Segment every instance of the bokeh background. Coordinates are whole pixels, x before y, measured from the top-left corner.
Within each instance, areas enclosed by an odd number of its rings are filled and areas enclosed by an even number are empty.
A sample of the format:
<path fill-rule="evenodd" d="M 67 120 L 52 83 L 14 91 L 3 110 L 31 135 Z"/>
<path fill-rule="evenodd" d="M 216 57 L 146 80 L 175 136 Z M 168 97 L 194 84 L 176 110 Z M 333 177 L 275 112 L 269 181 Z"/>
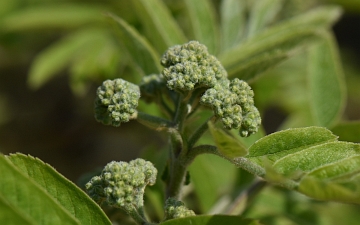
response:
<path fill-rule="evenodd" d="M 46 1 L 14 1 L 0 0 L 0 6 L 0 135 L 0 151 L 5 154 L 19 152 L 37 157 L 53 166 L 66 177 L 76 182 L 79 177 L 86 172 L 113 160 L 121 160 L 126 161 L 136 158 L 141 150 L 150 145 L 157 146 L 162 144 L 162 138 L 135 122 L 125 124 L 118 128 L 103 125 L 95 121 L 93 106 L 96 90 L 103 80 L 113 77 L 120 77 L 123 71 L 129 68 L 123 68 L 122 59 L 118 59 L 117 65 L 103 65 L 99 63 L 92 68 L 84 68 L 85 71 L 73 72 L 76 62 L 66 64 L 57 71 L 53 73 L 53 77 L 40 86 L 35 87 L 29 83 L 29 74 L 38 55 L 65 37 L 80 30 L 95 29 L 109 29 L 104 21 L 104 14 L 107 10 L 124 16 L 131 21 L 136 19 L 129 10 L 128 1 L 102 1 L 100 5 L 98 1 L 55 1 L 50 4 Z M 84 41 L 70 54 L 69 58 L 86 58 L 89 49 L 96 48 L 96 36 L 94 40 Z M 60 13 L 53 15 L 45 15 L 43 7 L 55 8 L 59 6 L 64 8 Z M 81 84 L 87 87 L 71 87 L 75 82 L 71 75 L 82 76 Z M 60 24 L 54 26 L 51 21 L 48 26 L 41 16 L 46 20 L 54 17 Z M 68 14 L 75 15 L 75 22 L 66 18 Z M 96 64 L 98 59 L 92 58 L 89 64 Z M 107 48 L 106 44 L 100 43 L 100 48 Z M 28 23 L 28 19 L 35 19 Z M 111 47 L 116 48 L 112 42 Z M 42 11 L 37 15 L 37 10 Z M 59 59 L 59 64 L 64 63 Z M 108 61 L 114 61 L 111 57 Z M 35 11 L 33 16 L 31 10 Z"/>

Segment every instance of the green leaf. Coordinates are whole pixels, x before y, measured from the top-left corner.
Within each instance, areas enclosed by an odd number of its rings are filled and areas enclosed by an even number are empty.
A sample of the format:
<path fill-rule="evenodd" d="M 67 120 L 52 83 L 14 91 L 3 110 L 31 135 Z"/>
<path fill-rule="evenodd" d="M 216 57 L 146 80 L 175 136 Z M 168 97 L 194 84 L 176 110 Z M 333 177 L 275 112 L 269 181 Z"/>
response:
<path fill-rule="evenodd" d="M 0 25 L 1 29 L 8 32 L 13 31 L 22 31 L 38 29 L 49 29 L 60 28 L 65 29 L 74 28 L 86 24 L 103 21 L 103 17 L 102 13 L 108 11 L 103 5 L 83 4 L 77 4 L 73 3 L 61 4 L 57 3 L 53 5 L 43 5 L 23 7 L 22 9 L 9 13 L 1 20 Z"/>
<path fill-rule="evenodd" d="M 3 193 L 0 193 L 0 223 L 10 225 L 16 225 L 20 224 L 23 225 L 27 225 L 36 224 L 33 220 L 26 215 L 25 215 L 20 211 L 14 207 L 7 201 L 6 197 L 1 194 Z"/>
<path fill-rule="evenodd" d="M 335 136 L 327 129 L 318 127 L 308 127 L 306 128 L 299 128 L 282 131 L 269 135 L 257 141 L 254 145 L 250 147 L 248 159 L 260 166 L 265 167 L 266 172 L 265 179 L 278 183 L 291 189 L 294 189 L 311 197 L 321 200 L 330 200 L 360 204 L 360 145 L 354 143 L 337 141 Z M 269 177 L 266 176 L 269 172 Z"/>
<path fill-rule="evenodd" d="M 305 127 L 307 128 L 286 129 L 288 130 L 281 131 L 268 135 L 254 143 L 249 149 L 249 153 L 246 157 L 254 161 L 260 162 L 263 157 L 267 157 L 272 161 L 280 158 L 285 155 L 299 151 L 305 148 L 324 143 L 336 141 L 338 138 L 325 128 L 319 127 Z"/>
<path fill-rule="evenodd" d="M 324 7 L 313 10 L 277 24 L 253 37 L 247 41 L 220 55 L 219 58 L 230 76 L 236 76 L 244 80 L 250 80 L 254 78 L 260 73 L 276 65 L 291 56 L 307 44 L 324 36 L 324 31 L 337 20 L 340 15 L 340 9 L 336 7 Z"/>
<path fill-rule="evenodd" d="M 165 4 L 160 0 L 136 0 L 131 2 L 134 6 L 135 11 L 145 28 L 147 36 L 152 43 L 160 53 L 161 53 L 168 49 L 169 47 L 187 42 L 187 39 L 184 35 L 182 31 L 172 16 Z"/>
<path fill-rule="evenodd" d="M 231 134 L 227 133 L 223 130 L 215 127 L 212 123 L 213 122 L 208 122 L 208 124 L 209 130 L 212 136 L 216 146 L 218 150 L 221 154 L 227 158 L 232 159 L 236 157 L 239 157 L 244 156 L 247 154 L 247 150 L 245 146 L 238 139 L 234 138 Z"/>
<path fill-rule="evenodd" d="M 360 188 L 358 180 L 355 185 L 357 186 L 355 190 L 351 190 L 347 185 L 348 184 L 334 182 L 324 181 L 306 176 L 301 180 L 298 191 L 308 196 L 316 199 L 321 200 L 330 201 L 328 200 L 337 201 L 351 203 L 355 203 L 360 204 Z M 347 182 L 353 187 L 355 182 L 351 182 Z"/>
<path fill-rule="evenodd" d="M 193 33 L 196 40 L 205 45 L 206 45 L 210 53 L 215 55 L 218 51 L 219 47 L 219 28 L 216 22 L 215 10 L 212 5 L 210 1 L 206 0 L 185 0 L 186 7 L 188 12 Z"/>
<path fill-rule="evenodd" d="M 275 99 L 279 103 L 291 113 L 286 119 L 286 123 L 283 123 L 282 128 L 309 126 L 320 126 L 331 127 L 336 124 L 344 109 L 345 97 L 344 78 L 340 62 L 341 62 L 334 39 L 329 32 L 324 38 L 320 40 L 314 45 L 310 47 L 308 51 L 300 55 L 305 61 L 291 65 L 281 71 L 277 70 L 271 73 L 282 73 L 277 79 L 273 79 L 274 83 L 276 81 L 279 87 Z M 291 76 L 289 76 L 289 69 L 292 69 Z"/>
<path fill-rule="evenodd" d="M 221 3 L 221 25 L 222 49 L 225 50 L 229 49 L 239 43 L 240 43 L 244 33 L 246 24 L 246 17 L 245 13 L 246 7 L 246 1 L 230 0 L 222 0 Z"/>
<path fill-rule="evenodd" d="M 161 223 L 161 225 L 182 225 L 186 224 L 197 225 L 218 225 L 222 224 L 231 225 L 260 225 L 260 223 L 256 220 L 250 219 L 246 219 L 242 217 L 237 216 L 219 215 L 202 215 L 200 216 L 195 216 L 176 219 L 169 220 L 165 222 Z"/>
<path fill-rule="evenodd" d="M 335 39 L 332 35 L 327 35 L 321 42 L 313 46 L 309 50 L 307 80 L 310 111 L 315 125 L 328 127 L 334 124 L 339 118 L 343 111 L 345 103 L 345 90 L 344 77 L 341 65 L 341 62 Z"/>
<path fill-rule="evenodd" d="M 126 49 L 133 60 L 140 68 L 144 73 L 146 75 L 154 73 L 158 74 L 161 70 L 159 55 L 143 36 L 142 36 L 131 26 L 127 22 L 120 18 L 114 15 L 109 14 L 109 17 L 113 19 L 120 42 L 125 49 Z"/>
<path fill-rule="evenodd" d="M 334 163 L 340 160 L 343 160 L 348 157 L 352 157 L 360 154 L 360 145 L 352 143 L 340 142 L 335 142 L 331 143 L 326 143 L 304 148 L 297 152 L 288 154 L 276 160 L 273 164 L 274 169 L 280 173 L 286 176 L 290 175 L 298 171 L 302 173 L 307 173 L 319 167 L 325 166 L 327 164 Z"/>
<path fill-rule="evenodd" d="M 339 136 L 339 140 L 345 141 L 356 142 L 360 143 L 360 121 L 350 121 L 346 122 L 343 122 L 338 124 L 331 129 L 331 131 L 335 134 Z"/>
<path fill-rule="evenodd" d="M 108 35 L 103 29 L 92 28 L 88 29 L 84 29 L 77 32 L 69 35 L 64 38 L 41 52 L 36 57 L 30 69 L 28 80 L 28 83 L 30 87 L 35 89 L 40 87 L 48 81 L 54 76 L 66 67 L 71 62 L 74 57 L 85 49 L 89 48 L 92 44 L 100 39 L 105 41 L 109 39 Z"/>
<path fill-rule="evenodd" d="M 1 177 L 0 186 L 0 205 L 8 204 L 13 214 L 17 213 L 19 218 L 9 218 L 5 221 L 0 220 L 0 224 L 15 224 L 20 218 L 29 222 L 24 224 L 112 224 L 97 204 L 90 199 L 86 194 L 75 185 L 57 172 L 51 167 L 38 159 L 20 154 L 16 154 L 9 156 L 0 155 L 0 173 Z M 0 219 L 7 218 L 2 210 L 0 213 Z"/>
<path fill-rule="evenodd" d="M 250 12 L 249 20 L 248 24 L 247 37 L 250 38 L 264 29 L 268 25 L 272 22 L 274 22 L 275 18 L 280 10 L 283 4 L 283 0 L 263 0 L 259 1 L 254 2 Z"/>

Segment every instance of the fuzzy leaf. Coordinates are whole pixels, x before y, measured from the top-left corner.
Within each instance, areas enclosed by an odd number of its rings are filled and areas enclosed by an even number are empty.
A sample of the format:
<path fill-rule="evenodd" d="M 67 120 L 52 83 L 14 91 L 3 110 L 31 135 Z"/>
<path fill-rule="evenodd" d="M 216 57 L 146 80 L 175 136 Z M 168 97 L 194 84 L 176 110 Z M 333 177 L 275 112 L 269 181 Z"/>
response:
<path fill-rule="evenodd" d="M 353 203 L 360 204 L 360 190 L 359 179 L 355 182 L 348 179 L 347 182 L 342 182 L 338 183 L 338 182 L 325 181 L 310 177 L 306 176 L 301 180 L 298 191 L 310 197 L 320 200 L 329 201 L 329 200 L 349 203 Z M 351 188 L 351 186 L 355 186 L 355 188 Z M 359 173 L 359 171 L 356 172 Z"/>
<path fill-rule="evenodd" d="M 206 0 L 185 0 L 186 8 L 187 8 L 191 24 L 195 39 L 206 46 L 211 54 L 216 54 L 218 50 L 219 46 L 219 29 L 218 25 L 216 21 L 215 11 L 210 1 Z"/>
<path fill-rule="evenodd" d="M 1 178 L 0 185 L 0 205 L 8 204 L 13 214 L 17 213 L 19 218 L 7 218 L 8 215 L 3 215 L 4 211 L 0 211 L 0 224 L 14 224 L 21 219 L 29 222 L 24 224 L 112 224 L 97 204 L 90 199 L 86 194 L 75 185 L 57 172 L 51 167 L 38 159 L 20 154 L 15 154 L 8 156 L 0 155 L 0 174 Z M 4 221 L 5 217 L 8 220 Z"/>
<path fill-rule="evenodd" d="M 249 149 L 249 155 L 246 157 L 254 161 L 260 162 L 262 157 L 269 157 L 270 160 L 273 161 L 278 159 L 285 155 L 299 151 L 303 148 L 328 142 L 332 142 L 337 140 L 337 137 L 325 128 L 317 127 L 306 127 L 308 128 L 290 129 L 281 131 L 268 135 L 254 143 Z"/>
<path fill-rule="evenodd" d="M 333 142 L 331 143 L 326 143 L 304 148 L 294 153 L 288 154 L 276 160 L 273 164 L 274 169 L 282 174 L 286 176 L 290 176 L 298 171 L 302 173 L 307 173 L 313 170 L 331 163 L 333 164 L 338 161 L 344 159 L 348 157 L 352 157 L 360 154 L 360 145 L 352 143 L 342 142 Z"/>
<path fill-rule="evenodd" d="M 360 145 L 354 143 L 337 141 L 337 139 L 328 129 L 317 127 L 302 128 L 290 129 L 272 134 L 265 137 L 256 142 L 249 150 L 250 153 L 247 158 L 254 163 L 265 168 L 266 172 L 264 178 L 300 192 L 316 199 L 323 200 L 330 200 L 360 204 Z"/>
<path fill-rule="evenodd" d="M 227 50 L 234 46 L 240 42 L 243 36 L 246 24 L 246 17 L 245 13 L 246 7 L 246 1 L 230 0 L 222 0 L 221 3 L 221 16 L 222 46 L 223 50 Z"/>
<path fill-rule="evenodd" d="M 168 48 L 177 44 L 182 44 L 188 41 L 187 40 L 182 31 L 172 16 L 165 4 L 160 0 L 136 0 L 131 2 L 134 6 L 135 11 L 145 27 L 147 36 L 152 43 L 160 53 L 161 53 L 168 49 Z"/>
<path fill-rule="evenodd" d="M 345 90 L 344 77 L 340 62 L 341 62 L 338 50 L 335 42 L 335 38 L 331 35 L 327 35 L 321 42 L 309 48 L 308 67 L 307 79 L 310 110 L 314 123 L 314 125 L 328 127 L 335 123 L 343 112 L 345 100 Z"/>
<path fill-rule="evenodd" d="M 129 54 L 132 58 L 135 64 L 139 66 L 144 73 L 144 75 L 155 73 L 159 73 L 161 70 L 159 59 L 160 57 L 158 53 L 154 49 L 142 35 L 125 21 L 117 16 L 109 14 L 109 16 L 113 19 L 119 39 L 123 47 L 127 50 Z"/>
<path fill-rule="evenodd" d="M 324 32 L 337 20 L 340 15 L 340 9 L 336 7 L 323 7 L 311 11 L 277 24 L 253 37 L 247 41 L 220 55 L 219 58 L 230 76 L 235 76 L 247 81 L 253 79 L 260 73 L 276 65 L 291 56 L 298 50 L 310 42 L 316 40 L 324 36 Z"/>
<path fill-rule="evenodd" d="M 182 225 L 186 224 L 197 225 L 217 225 L 221 224 L 232 225 L 260 225 L 260 224 L 257 220 L 249 219 L 245 219 L 241 217 L 237 216 L 219 215 L 202 215 L 200 216 L 195 216 L 176 219 L 169 220 L 165 222 L 161 223 L 161 225 Z"/>
<path fill-rule="evenodd" d="M 215 127 L 211 122 L 208 123 L 209 130 L 212 136 L 216 146 L 218 150 L 221 154 L 227 158 L 232 159 L 236 157 L 239 157 L 244 156 L 247 154 L 247 150 L 245 146 L 237 139 L 232 136 L 232 135 L 227 133 L 223 130 Z"/>
<path fill-rule="evenodd" d="M 102 13 L 107 11 L 106 7 L 99 5 L 66 3 L 68 4 L 59 4 L 57 3 L 53 5 L 43 5 L 23 7 L 22 9 L 9 13 L 0 21 L 0 26 L 3 31 L 23 31 L 37 29 L 46 29 L 63 28 L 67 29 L 77 27 L 85 24 L 104 21 Z"/>

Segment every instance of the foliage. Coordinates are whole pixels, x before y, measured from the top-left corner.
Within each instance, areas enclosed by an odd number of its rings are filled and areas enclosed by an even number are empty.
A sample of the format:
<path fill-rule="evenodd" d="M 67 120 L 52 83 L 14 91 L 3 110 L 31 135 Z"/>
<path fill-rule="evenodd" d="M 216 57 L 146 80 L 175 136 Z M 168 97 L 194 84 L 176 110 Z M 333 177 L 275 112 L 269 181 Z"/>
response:
<path fill-rule="evenodd" d="M 63 223 L 70 224 L 111 224 L 109 220 L 100 208 L 92 201 L 75 185 L 66 179 L 50 166 L 33 157 L 20 154 L 14 154 L 9 156 L 5 156 L 1 155 L 1 173 L 2 177 L 1 186 L 1 205 L 2 211 L 0 221 L 5 224 L 38 224 L 39 222 L 43 224 L 59 224 Z"/>
<path fill-rule="evenodd" d="M 311 207 L 321 208 L 315 200 L 359 204 L 360 145 L 349 141 L 358 142 L 359 122 L 342 121 L 346 98 L 346 89 L 339 51 L 331 27 L 339 18 L 342 12 L 340 7 L 319 2 L 268 0 L 177 1 L 173 4 L 158 0 L 121 1 L 127 9 L 116 7 L 113 1 L 105 1 L 100 4 L 75 2 L 40 4 L 22 8 L 9 1 L 0 12 L 2 32 L 6 34 L 55 29 L 65 31 L 65 36 L 39 53 L 30 68 L 28 83 L 34 89 L 42 87 L 64 68 L 70 67 L 70 85 L 76 94 L 85 95 L 92 82 L 103 82 L 96 92 L 95 117 L 99 122 L 117 127 L 133 119 L 155 131 L 167 131 L 169 147 L 168 152 L 147 155 L 146 159 L 154 163 L 139 159 L 129 162 L 111 162 L 87 183 L 85 188 L 90 197 L 48 165 L 38 159 L 20 154 L 0 155 L 0 171 L 2 179 L 0 183 L 0 223 L 15 224 L 111 224 L 110 219 L 114 222 L 127 223 L 127 219 L 117 216 L 122 212 L 112 210 L 111 206 L 119 208 L 140 224 L 151 224 L 153 220 L 165 224 L 260 224 L 259 220 L 265 224 L 324 224 L 324 216 L 311 213 Z M 271 103 L 289 113 L 279 131 L 266 135 L 261 124 L 263 113 Z M 277 196 L 279 206 L 257 215 L 256 210 L 275 198 L 270 195 Z M 346 206 L 350 218 L 358 218 L 350 206 Z M 143 104 L 139 100 L 159 106 L 156 110 Z M 346 5 L 356 4 L 355 1 L 346 1 Z M 155 185 L 145 190 L 145 185 Z M 129 10 L 136 14 L 131 17 Z"/>

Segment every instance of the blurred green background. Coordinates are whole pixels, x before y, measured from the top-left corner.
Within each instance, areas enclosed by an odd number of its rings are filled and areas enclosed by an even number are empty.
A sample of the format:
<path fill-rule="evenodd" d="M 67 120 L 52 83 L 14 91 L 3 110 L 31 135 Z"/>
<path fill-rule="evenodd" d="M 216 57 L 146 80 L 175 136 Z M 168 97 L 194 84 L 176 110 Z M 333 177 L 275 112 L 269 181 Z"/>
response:
<path fill-rule="evenodd" d="M 98 166 L 102 166 L 112 160 L 122 160 L 126 161 L 137 157 L 139 151 L 150 145 L 158 146 L 163 143 L 160 134 L 154 133 L 135 122 L 131 122 L 123 125 L 119 128 L 105 126 L 95 121 L 93 113 L 93 103 L 97 87 L 107 78 L 118 77 L 130 70 L 126 64 L 127 60 L 118 58 L 121 54 L 112 31 L 105 18 L 104 13 L 113 12 L 137 23 L 135 15 L 130 11 L 128 1 L 54 1 L 50 2 L 38 0 L 25 1 L 21 0 L 0 0 L 0 17 L 0 151 L 5 154 L 9 153 L 20 152 L 33 155 L 55 167 L 60 172 L 70 179 L 76 181 L 84 173 Z M 39 55 L 49 50 L 59 42 L 64 43 L 61 47 L 65 52 L 55 53 L 52 59 L 55 65 L 60 65 L 51 72 L 51 77 L 39 85 L 31 83 L 29 76 Z M 66 41 L 74 37 L 75 41 Z"/>
<path fill-rule="evenodd" d="M 122 77 L 137 83 L 143 74 L 130 59 L 122 44 L 117 38 L 115 31 L 106 16 L 108 12 L 115 14 L 137 29 L 140 34 L 146 35 L 148 31 L 136 13 L 132 1 L 124 0 L 85 1 L 79 0 L 71 0 L 65 1 L 55 0 L 51 2 L 44 0 L 0 0 L 0 151 L 5 154 L 19 152 L 32 155 L 55 167 L 58 171 L 71 180 L 76 181 L 81 175 L 113 160 L 127 161 L 136 158 L 144 149 L 161 149 L 166 143 L 165 134 L 155 133 L 133 121 L 116 128 L 100 124 L 95 121 L 93 113 L 93 105 L 96 89 L 106 78 Z M 320 4 L 334 3 L 341 4 L 345 12 L 333 28 L 340 49 L 347 87 L 347 101 L 343 119 L 349 121 L 360 121 L 360 4 L 359 0 L 308 1 L 292 0 L 295 6 L 310 8 Z M 263 123 L 266 133 L 272 133 L 279 129 L 285 120 L 291 113 L 288 108 L 279 106 L 275 100 L 267 102 L 259 102 L 263 117 Z M 188 39 L 194 39 L 188 24 L 188 16 L 184 9 L 183 0 L 163 0 Z M 209 1 L 215 10 L 218 20 L 220 0 Z M 265 80 L 254 85 L 255 96 L 262 86 Z M 160 54 L 166 49 L 160 44 L 156 47 Z M 358 142 L 360 138 L 360 130 L 352 140 Z M 152 106 L 142 105 L 140 107 L 152 109 Z M 293 14 L 290 7 L 286 12 L 290 15 Z M 266 193 L 262 197 L 266 203 L 267 197 Z M 256 213 L 249 212 L 249 215 L 256 217 Z M 269 192 L 277 194 L 277 189 Z"/>

